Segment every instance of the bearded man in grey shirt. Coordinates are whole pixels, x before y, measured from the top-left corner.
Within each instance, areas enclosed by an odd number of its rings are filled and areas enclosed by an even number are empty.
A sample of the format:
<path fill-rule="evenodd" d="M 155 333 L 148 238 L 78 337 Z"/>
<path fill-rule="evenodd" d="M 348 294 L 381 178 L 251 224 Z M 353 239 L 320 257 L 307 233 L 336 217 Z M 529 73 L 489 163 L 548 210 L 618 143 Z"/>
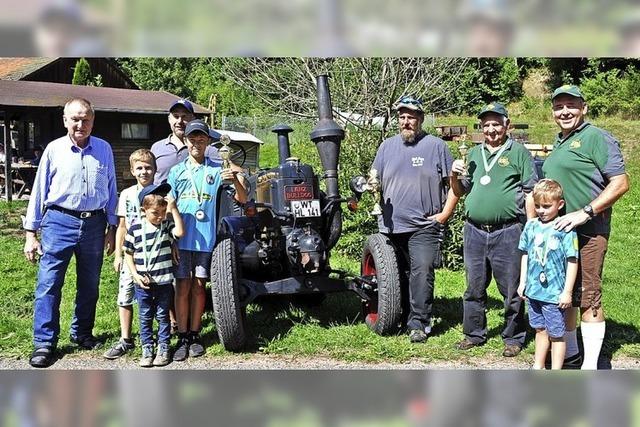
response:
<path fill-rule="evenodd" d="M 431 330 L 435 274 L 435 269 L 441 261 L 440 247 L 443 237 L 445 224 L 453 213 L 458 199 L 450 189 L 451 169 L 453 158 L 445 142 L 439 138 L 426 134 L 422 129 L 424 114 L 422 103 L 414 97 L 404 95 L 396 105 L 400 133 L 382 142 L 378 150 L 372 167 L 378 171 L 382 196 L 382 215 L 377 218 L 380 232 L 387 235 L 402 255 L 409 269 L 409 311 L 407 326 L 411 342 L 425 342 Z"/>

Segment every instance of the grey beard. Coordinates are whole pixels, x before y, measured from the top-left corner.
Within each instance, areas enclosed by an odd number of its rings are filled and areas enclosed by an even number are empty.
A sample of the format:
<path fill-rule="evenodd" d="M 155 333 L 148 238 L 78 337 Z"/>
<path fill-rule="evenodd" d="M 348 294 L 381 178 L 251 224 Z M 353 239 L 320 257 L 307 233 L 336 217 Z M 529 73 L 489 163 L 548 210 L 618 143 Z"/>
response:
<path fill-rule="evenodd" d="M 417 136 L 418 136 L 420 132 L 418 132 L 410 130 L 402 130 L 400 134 L 402 139 L 406 143 L 412 144 L 416 142 Z"/>

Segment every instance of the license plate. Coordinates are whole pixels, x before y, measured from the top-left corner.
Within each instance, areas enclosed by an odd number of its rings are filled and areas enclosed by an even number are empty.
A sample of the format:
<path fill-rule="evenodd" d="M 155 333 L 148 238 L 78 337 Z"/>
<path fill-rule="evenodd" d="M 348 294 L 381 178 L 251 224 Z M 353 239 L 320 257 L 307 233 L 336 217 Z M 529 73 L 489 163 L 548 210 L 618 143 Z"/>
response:
<path fill-rule="evenodd" d="M 320 200 L 291 200 L 291 211 L 295 217 L 317 217 L 321 216 L 320 205 Z"/>
<path fill-rule="evenodd" d="M 302 184 L 300 185 L 288 185 L 284 187 L 285 193 L 285 200 L 291 200 L 289 201 L 298 200 L 309 200 L 313 199 L 313 190 L 312 185 L 306 184 Z"/>

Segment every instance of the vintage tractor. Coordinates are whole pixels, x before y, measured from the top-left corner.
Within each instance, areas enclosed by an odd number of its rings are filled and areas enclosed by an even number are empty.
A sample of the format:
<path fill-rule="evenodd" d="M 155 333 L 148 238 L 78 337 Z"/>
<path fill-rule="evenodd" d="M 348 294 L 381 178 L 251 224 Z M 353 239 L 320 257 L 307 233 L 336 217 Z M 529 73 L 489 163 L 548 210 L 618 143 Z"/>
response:
<path fill-rule="evenodd" d="M 400 321 L 401 304 L 398 265 L 394 250 L 383 235 L 371 235 L 365 245 L 361 277 L 350 277 L 344 272 L 331 269 L 329 263 L 330 252 L 340 237 L 342 226 L 342 203 L 357 202 L 354 198 L 340 198 L 338 186 L 338 161 L 341 142 L 344 138 L 344 130 L 333 120 L 327 75 L 317 76 L 317 97 L 319 121 L 309 136 L 318 149 L 324 173 L 326 192 L 320 190 L 320 177 L 314 174 L 312 167 L 291 156 L 288 134 L 293 130 L 284 124 L 272 128 L 278 139 L 279 163 L 275 168 L 260 171 L 250 177 L 250 201 L 244 205 L 243 216 L 227 216 L 220 220 L 218 241 L 212 255 L 211 274 L 213 309 L 220 341 L 227 350 L 240 351 L 247 341 L 246 306 L 258 297 L 266 295 L 284 295 L 321 296 L 330 292 L 353 291 L 362 299 L 365 318 L 370 328 L 381 334 L 392 332 Z M 355 190 L 364 190 L 362 185 Z"/>

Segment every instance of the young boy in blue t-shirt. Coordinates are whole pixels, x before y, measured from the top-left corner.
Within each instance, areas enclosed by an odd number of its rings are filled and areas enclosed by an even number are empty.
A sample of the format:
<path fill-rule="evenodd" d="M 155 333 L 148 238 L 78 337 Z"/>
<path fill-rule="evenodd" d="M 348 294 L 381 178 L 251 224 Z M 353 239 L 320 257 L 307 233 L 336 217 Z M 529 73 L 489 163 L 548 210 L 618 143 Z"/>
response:
<path fill-rule="evenodd" d="M 532 328 L 536 329 L 534 369 L 544 369 L 546 356 L 551 343 L 551 353 L 552 369 L 561 369 L 566 351 L 564 312 L 572 304 L 572 293 L 578 270 L 578 239 L 575 231 L 567 232 L 555 229 L 553 225 L 558 216 L 559 211 L 564 207 L 562 188 L 556 181 L 549 179 L 542 179 L 534 186 L 533 197 L 538 218 L 528 221 L 520 238 L 519 248 L 522 252 L 520 283 L 518 290 L 520 297 L 528 299 L 529 322 Z"/>
<path fill-rule="evenodd" d="M 189 155 L 187 159 L 173 166 L 169 173 L 167 182 L 172 186 L 171 195 L 184 222 L 186 235 L 178 241 L 179 261 L 175 274 L 176 280 L 175 308 L 178 327 L 178 341 L 173 356 L 173 361 L 183 361 L 188 357 L 198 357 L 205 354 L 205 348 L 200 336 L 205 300 L 205 284 L 209 277 L 212 252 L 215 246 L 217 218 L 216 216 L 218 191 L 225 181 L 231 182 L 235 190 L 235 200 L 244 204 L 247 199 L 247 190 L 238 166 L 231 164 L 229 168 L 223 168 L 222 164 L 210 160 L 205 154 L 206 148 L 211 142 L 209 126 L 203 120 L 193 120 L 185 128 L 185 142 Z"/>

